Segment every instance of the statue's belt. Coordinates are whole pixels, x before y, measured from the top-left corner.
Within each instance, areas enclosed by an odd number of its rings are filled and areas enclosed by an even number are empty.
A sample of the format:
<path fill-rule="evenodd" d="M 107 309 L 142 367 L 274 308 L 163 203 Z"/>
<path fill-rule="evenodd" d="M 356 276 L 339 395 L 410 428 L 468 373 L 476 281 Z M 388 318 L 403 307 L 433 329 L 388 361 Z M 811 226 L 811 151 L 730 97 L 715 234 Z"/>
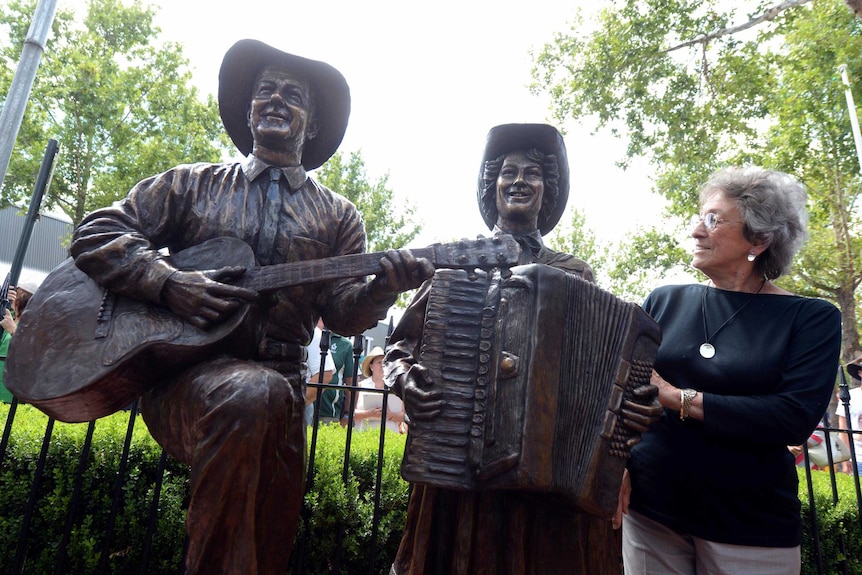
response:
<path fill-rule="evenodd" d="M 268 338 L 264 338 L 261 342 L 258 350 L 258 354 L 261 359 L 277 359 L 299 363 L 307 361 L 307 351 L 305 347 L 299 344 L 283 342 L 278 341 Z"/>

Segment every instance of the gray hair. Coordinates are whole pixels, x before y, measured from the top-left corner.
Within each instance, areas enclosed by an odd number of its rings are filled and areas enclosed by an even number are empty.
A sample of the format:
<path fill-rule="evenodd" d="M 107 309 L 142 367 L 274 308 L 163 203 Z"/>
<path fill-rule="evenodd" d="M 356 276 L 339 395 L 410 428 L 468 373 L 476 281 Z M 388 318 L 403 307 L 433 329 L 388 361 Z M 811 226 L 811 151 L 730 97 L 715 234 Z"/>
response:
<path fill-rule="evenodd" d="M 765 243 L 769 246 L 755 261 L 755 271 L 771 281 L 789 272 L 792 261 L 807 239 L 808 214 L 805 206 L 807 195 L 804 186 L 789 174 L 753 166 L 739 168 L 725 168 L 714 172 L 700 190 L 700 201 L 701 205 L 714 193 L 719 192 L 736 203 L 743 222 L 743 236 L 751 243 L 757 245 Z"/>

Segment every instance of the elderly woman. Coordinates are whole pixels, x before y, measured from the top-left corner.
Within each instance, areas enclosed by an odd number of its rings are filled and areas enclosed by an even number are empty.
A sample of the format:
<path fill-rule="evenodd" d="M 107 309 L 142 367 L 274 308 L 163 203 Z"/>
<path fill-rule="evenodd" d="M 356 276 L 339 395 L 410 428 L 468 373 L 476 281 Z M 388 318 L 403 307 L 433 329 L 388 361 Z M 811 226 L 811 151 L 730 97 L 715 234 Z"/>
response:
<path fill-rule="evenodd" d="M 836 307 L 825 301 L 793 295 L 771 282 L 787 272 L 806 235 L 805 190 L 799 182 L 780 172 L 751 167 L 721 170 L 712 175 L 700 192 L 700 215 L 692 219 L 694 245 L 693 265 L 710 279 L 705 285 L 664 286 L 652 291 L 643 307 L 661 325 L 663 336 L 652 377 L 665 413 L 633 450 L 629 464 L 630 502 L 625 481 L 621 498 L 624 562 L 626 575 L 653 573 L 696 574 L 722 573 L 787 575 L 800 572 L 801 521 L 794 461 L 786 446 L 804 443 L 826 410 L 834 384 L 840 349 L 840 316 Z"/>

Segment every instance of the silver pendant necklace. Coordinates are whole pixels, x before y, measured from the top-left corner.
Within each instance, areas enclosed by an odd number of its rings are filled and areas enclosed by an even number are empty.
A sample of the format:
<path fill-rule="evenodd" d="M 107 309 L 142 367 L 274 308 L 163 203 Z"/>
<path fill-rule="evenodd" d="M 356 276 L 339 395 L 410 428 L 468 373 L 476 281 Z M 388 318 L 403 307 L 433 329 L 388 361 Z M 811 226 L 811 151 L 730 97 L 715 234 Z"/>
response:
<path fill-rule="evenodd" d="M 706 286 L 703 291 L 701 304 L 704 333 L 704 343 L 700 345 L 699 352 L 704 359 L 710 359 L 714 357 L 716 353 L 716 347 L 709 341 L 716 337 L 720 331 L 732 321 L 760 292 L 764 286 L 766 279 L 764 278 L 757 291 L 741 306 L 729 317 L 727 318 L 711 336 L 708 335 L 705 304 L 708 289 Z"/>

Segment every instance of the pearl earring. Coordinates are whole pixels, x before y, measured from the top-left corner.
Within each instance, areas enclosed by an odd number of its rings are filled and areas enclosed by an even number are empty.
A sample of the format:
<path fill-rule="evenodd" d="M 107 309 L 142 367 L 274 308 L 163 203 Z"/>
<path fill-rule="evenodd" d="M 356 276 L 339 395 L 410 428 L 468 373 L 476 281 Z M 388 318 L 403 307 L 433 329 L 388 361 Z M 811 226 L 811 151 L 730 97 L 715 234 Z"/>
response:
<path fill-rule="evenodd" d="M 753 262 L 756 258 L 756 254 L 752 251 L 747 255 L 747 259 L 749 262 Z"/>

